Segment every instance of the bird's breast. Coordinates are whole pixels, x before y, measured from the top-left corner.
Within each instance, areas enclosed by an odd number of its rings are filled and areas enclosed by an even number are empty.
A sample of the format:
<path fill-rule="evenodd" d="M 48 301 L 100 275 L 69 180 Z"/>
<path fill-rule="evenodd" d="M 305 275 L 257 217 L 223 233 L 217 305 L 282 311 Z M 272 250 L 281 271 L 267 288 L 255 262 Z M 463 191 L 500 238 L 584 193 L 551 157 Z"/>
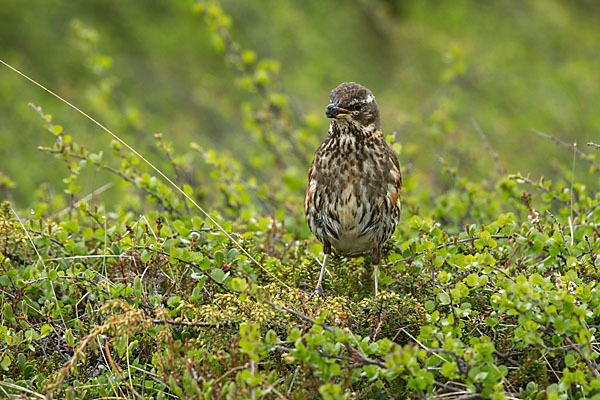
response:
<path fill-rule="evenodd" d="M 389 154 L 383 146 L 387 146 L 382 140 L 371 143 L 364 143 L 352 137 L 342 137 L 324 143 L 318 151 L 309 175 L 309 182 L 305 204 L 305 209 L 311 230 L 319 240 L 329 243 L 340 252 L 351 255 L 365 252 L 386 241 L 392 235 L 398 220 L 400 211 L 396 204 L 399 190 L 395 183 L 394 168 L 389 158 Z"/>

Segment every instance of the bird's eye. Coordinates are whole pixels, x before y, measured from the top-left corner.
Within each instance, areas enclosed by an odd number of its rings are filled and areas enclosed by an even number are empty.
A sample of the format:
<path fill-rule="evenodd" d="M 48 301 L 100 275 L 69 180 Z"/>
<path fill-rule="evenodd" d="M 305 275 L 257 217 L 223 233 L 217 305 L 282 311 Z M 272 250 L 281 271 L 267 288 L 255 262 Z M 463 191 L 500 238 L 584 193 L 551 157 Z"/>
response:
<path fill-rule="evenodd" d="M 354 108 L 356 111 L 360 111 L 362 108 L 362 103 L 357 103 L 354 107 Z"/>

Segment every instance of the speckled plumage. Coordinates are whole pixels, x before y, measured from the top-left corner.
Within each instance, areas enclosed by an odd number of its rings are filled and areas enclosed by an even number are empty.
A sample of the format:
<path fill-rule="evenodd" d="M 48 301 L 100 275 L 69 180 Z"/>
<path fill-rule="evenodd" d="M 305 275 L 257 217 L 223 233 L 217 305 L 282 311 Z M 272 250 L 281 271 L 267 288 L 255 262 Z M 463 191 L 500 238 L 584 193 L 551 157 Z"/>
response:
<path fill-rule="evenodd" d="M 327 108 L 326 114 L 332 119 L 327 137 L 317 150 L 308 175 L 308 185 L 305 198 L 305 215 L 309 228 L 323 245 L 326 256 L 330 253 L 332 247 L 342 254 L 352 256 L 371 252 L 373 264 L 378 265 L 381 246 L 392 236 L 399 219 L 401 207 L 400 194 L 402 183 L 398 160 L 382 135 L 377 104 L 371 91 L 355 82 L 341 84 L 331 92 L 331 103 Z M 316 290 L 321 290 L 322 271 Z"/>

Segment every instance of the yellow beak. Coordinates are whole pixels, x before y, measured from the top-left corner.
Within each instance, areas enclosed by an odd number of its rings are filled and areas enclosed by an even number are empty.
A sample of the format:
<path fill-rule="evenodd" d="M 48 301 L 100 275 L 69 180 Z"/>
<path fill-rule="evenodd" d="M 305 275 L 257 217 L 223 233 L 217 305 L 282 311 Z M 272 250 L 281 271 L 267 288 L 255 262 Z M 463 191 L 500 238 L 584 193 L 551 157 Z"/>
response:
<path fill-rule="evenodd" d="M 339 113 L 334 117 L 337 118 L 342 118 L 346 116 L 351 115 L 351 112 L 348 110 L 343 108 L 339 108 Z"/>

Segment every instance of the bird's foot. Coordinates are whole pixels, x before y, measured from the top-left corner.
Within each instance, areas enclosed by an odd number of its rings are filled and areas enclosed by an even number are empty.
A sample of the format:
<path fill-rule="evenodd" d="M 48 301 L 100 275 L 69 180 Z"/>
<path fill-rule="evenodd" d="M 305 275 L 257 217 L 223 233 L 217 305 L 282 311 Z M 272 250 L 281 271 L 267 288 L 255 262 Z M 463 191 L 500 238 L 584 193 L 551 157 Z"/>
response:
<path fill-rule="evenodd" d="M 326 297 L 324 293 L 323 289 L 321 285 L 317 285 L 317 286 L 314 291 L 309 298 L 309 300 L 312 299 L 313 296 L 319 296 L 323 298 L 325 298 Z"/>

